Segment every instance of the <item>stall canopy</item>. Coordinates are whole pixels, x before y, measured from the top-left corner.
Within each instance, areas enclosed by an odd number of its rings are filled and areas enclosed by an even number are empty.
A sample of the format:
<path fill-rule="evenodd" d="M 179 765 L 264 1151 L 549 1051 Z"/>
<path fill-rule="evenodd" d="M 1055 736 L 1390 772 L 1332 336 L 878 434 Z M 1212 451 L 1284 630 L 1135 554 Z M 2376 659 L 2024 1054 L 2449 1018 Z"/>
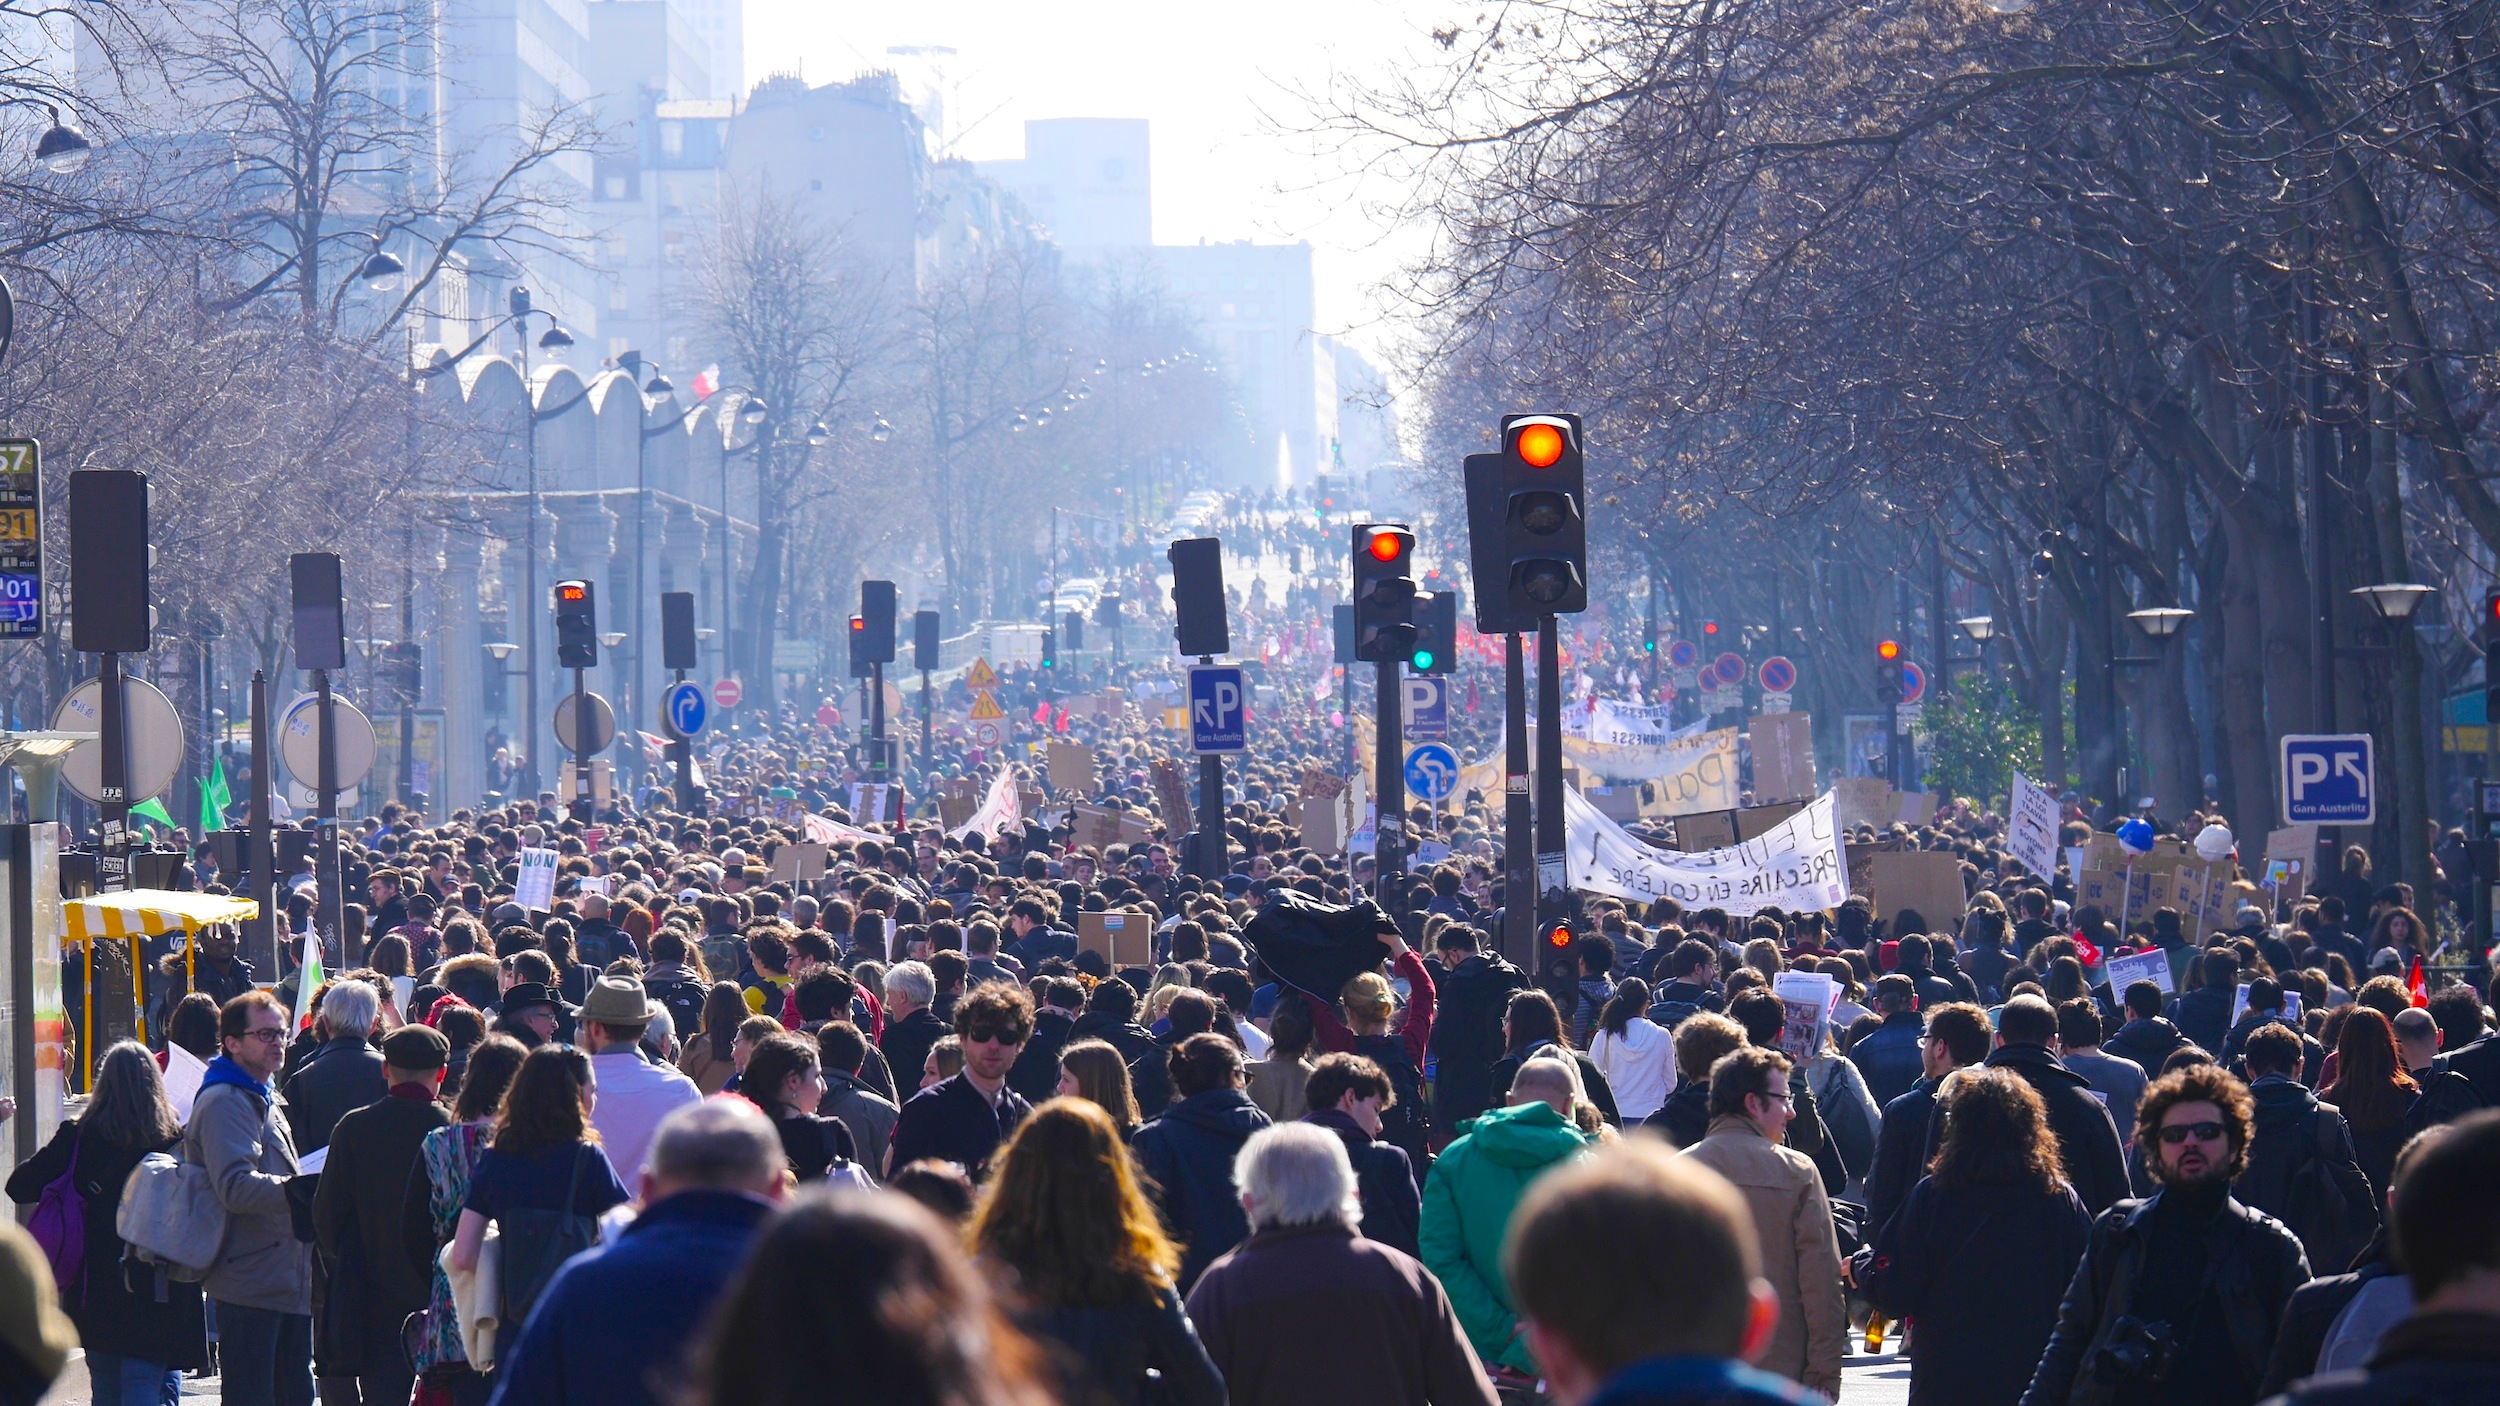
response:
<path fill-rule="evenodd" d="M 260 905 L 248 898 L 166 890 L 136 890 L 96 895 L 64 901 L 65 945 L 91 946 L 96 940 L 130 943 L 134 1024 L 140 1039 L 145 1041 L 145 969 L 140 956 L 139 942 L 177 931 L 191 935 L 211 923 L 238 923 L 258 915 Z M 95 1045 L 95 962 L 85 962 L 87 976 L 81 1041 L 85 1047 L 86 1087 L 92 1086 Z M 186 985 L 194 979 L 191 963 L 196 961 L 196 944 L 186 944 Z"/>

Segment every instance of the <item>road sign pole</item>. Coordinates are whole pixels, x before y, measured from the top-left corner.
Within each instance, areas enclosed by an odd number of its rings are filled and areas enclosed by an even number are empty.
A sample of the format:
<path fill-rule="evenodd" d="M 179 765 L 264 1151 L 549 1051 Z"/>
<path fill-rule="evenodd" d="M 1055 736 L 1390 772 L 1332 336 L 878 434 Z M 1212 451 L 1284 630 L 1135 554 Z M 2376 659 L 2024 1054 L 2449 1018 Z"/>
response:
<path fill-rule="evenodd" d="M 245 954 L 256 970 L 277 975 L 277 957 L 272 790 L 274 784 L 275 754 L 269 719 L 266 674 L 257 668 L 252 675 L 250 696 L 251 758 L 248 804 L 248 884 L 245 893 L 259 904 L 258 914 L 246 922 L 251 944 Z"/>
<path fill-rule="evenodd" d="M 924 668 L 921 672 L 920 708 L 921 716 L 921 753 L 924 772 L 934 770 L 933 735 L 933 703 L 931 689 L 931 671 Z"/>
<path fill-rule="evenodd" d="M 1407 852 L 1404 779 L 1403 702 L 1399 661 L 1386 657 L 1376 663 L 1376 732 L 1375 771 L 1377 800 L 1375 834 L 1375 893 L 1386 904 L 1397 894 Z"/>
<path fill-rule="evenodd" d="M 869 716 L 871 732 L 871 774 L 877 782 L 883 783 L 892 780 L 886 745 L 886 719 L 883 691 L 883 662 L 872 662 L 869 686 L 871 701 Z"/>
<path fill-rule="evenodd" d="M 677 806 L 681 813 L 700 814 L 692 776 L 691 763 L 691 738 L 678 731 L 670 745 L 670 754 L 674 769 L 674 793 Z M 672 684 L 685 683 L 687 670 L 681 668 L 672 670 Z"/>
<path fill-rule="evenodd" d="M 1504 905 L 1500 947 L 1510 961 L 1525 967 L 1533 962 L 1536 880 L 1534 858 L 1533 803 L 1529 788 L 1531 767 L 1523 636 L 1514 632 L 1505 635 L 1505 718 L 1506 736 L 1504 804 Z"/>
<path fill-rule="evenodd" d="M 1223 803 L 1224 779 L 1223 755 L 1220 751 L 1200 752 L 1200 789 L 1197 821 L 1198 839 L 1191 849 L 1200 877 L 1220 881 L 1229 869 L 1229 838 L 1225 828 Z M 1200 666 L 1213 666 L 1213 656 L 1200 657 Z"/>
<path fill-rule="evenodd" d="M 318 763 L 316 767 L 317 873 L 320 920 L 326 932 L 341 935 L 343 970 L 362 965 L 362 940 L 348 946 L 341 924 L 343 897 L 337 806 L 338 777 L 334 699 L 329 670 L 319 669 L 312 672 L 317 701 Z"/>
<path fill-rule="evenodd" d="M 589 772 L 590 743 L 595 734 L 595 720 L 589 710 L 584 669 L 577 667 L 573 669 L 573 752 L 575 767 L 575 785 L 570 807 L 576 820 L 587 825 L 592 818 L 593 794 Z"/>
<path fill-rule="evenodd" d="M 1537 723 L 1534 782 L 1535 795 L 1536 909 L 1540 927 L 1568 917 L 1568 889 L 1564 872 L 1566 835 L 1563 810 L 1562 737 L 1558 618 L 1548 613 L 1538 620 Z"/>
<path fill-rule="evenodd" d="M 102 849 L 98 866 L 98 888 L 105 893 L 130 889 L 129 863 L 128 728 L 120 655 L 108 652 L 100 655 L 101 687 L 99 702 L 100 780 Z M 90 952 L 88 967 L 92 983 L 93 961 Z"/>

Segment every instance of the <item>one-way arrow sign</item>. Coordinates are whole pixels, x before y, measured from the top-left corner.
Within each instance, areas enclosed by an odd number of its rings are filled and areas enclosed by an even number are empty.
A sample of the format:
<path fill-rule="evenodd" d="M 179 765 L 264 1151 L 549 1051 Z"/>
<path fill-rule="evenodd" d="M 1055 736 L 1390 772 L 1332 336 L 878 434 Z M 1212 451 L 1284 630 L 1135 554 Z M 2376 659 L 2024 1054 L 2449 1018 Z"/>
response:
<path fill-rule="evenodd" d="M 1248 698 L 1243 671 L 1239 666 L 1219 665 L 1190 668 L 1188 676 L 1188 710 L 1193 750 L 1199 753 L 1231 753 L 1246 750 L 1246 710 Z"/>

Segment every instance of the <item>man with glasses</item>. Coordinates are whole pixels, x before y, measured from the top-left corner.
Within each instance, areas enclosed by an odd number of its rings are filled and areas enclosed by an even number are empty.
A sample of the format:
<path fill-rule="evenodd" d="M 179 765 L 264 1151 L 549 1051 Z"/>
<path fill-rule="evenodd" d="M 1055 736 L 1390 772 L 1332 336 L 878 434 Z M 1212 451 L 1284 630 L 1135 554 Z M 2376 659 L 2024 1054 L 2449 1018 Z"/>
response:
<path fill-rule="evenodd" d="M 207 1271 L 201 1287 L 215 1305 L 223 1389 L 230 1400 L 311 1406 L 314 1396 L 311 1356 L 311 1269 L 308 1246 L 296 1237 L 286 1189 L 299 1167 L 282 1100 L 271 1087 L 286 1054 L 289 1016 L 272 995 L 255 989 L 226 1002 L 218 1018 L 222 1053 L 208 1064 L 183 1137 L 181 1159 L 205 1170 L 228 1217 L 217 1260 Z"/>
<path fill-rule="evenodd" d="M 1822 1179 L 1810 1157 L 1782 1144 L 1795 1110 L 1790 1085 L 1790 1061 L 1777 1051 L 1750 1045 L 1719 1058 L 1709 1073 L 1709 1129 L 1704 1139 L 1681 1154 L 1721 1175 L 1738 1190 L 1750 1209 L 1759 1244 L 1761 1276 L 1779 1300 L 1778 1320 L 1754 1365 L 1838 1400 L 1848 1327 L 1837 1242 Z"/>
<path fill-rule="evenodd" d="M 2159 1189 L 2149 1199 L 2121 1201 L 2099 1217 L 2023 1406 L 2064 1406 L 2074 1402 L 2194 1403 L 2228 1406 L 2255 1401 L 2287 1301 L 2310 1276 L 2300 1241 L 2281 1223 L 2234 1200 L 2229 1188 L 2244 1166 L 2255 1123 L 2251 1096 L 2237 1078 L 2216 1066 L 2200 1064 L 2163 1077 L 2146 1090 L 2134 1129 L 2140 1154 Z"/>
<path fill-rule="evenodd" d="M 977 1181 L 984 1177 L 991 1155 L 1031 1110 L 1031 1105 L 1006 1085 L 1006 1078 L 1034 1027 L 1035 1017 L 1029 996 L 1018 986 L 1003 982 L 980 985 L 956 1002 L 953 1029 L 962 1046 L 964 1062 L 961 1072 L 918 1093 L 902 1105 L 885 1165 L 889 1173 L 924 1158 L 955 1162 Z"/>
<path fill-rule="evenodd" d="M 1930 1153 L 1928 1134 L 1941 1084 L 1954 1071 L 1986 1060 L 1994 1037 L 1984 1009 L 1968 1003 L 1951 1003 L 1926 1011 L 1924 1036 L 1919 1047 L 1922 1077 L 1906 1092 L 1884 1105 L 1874 1160 L 1865 1180 L 1868 1213 L 1866 1229 L 1870 1243 L 1896 1213 L 1924 1172 Z"/>

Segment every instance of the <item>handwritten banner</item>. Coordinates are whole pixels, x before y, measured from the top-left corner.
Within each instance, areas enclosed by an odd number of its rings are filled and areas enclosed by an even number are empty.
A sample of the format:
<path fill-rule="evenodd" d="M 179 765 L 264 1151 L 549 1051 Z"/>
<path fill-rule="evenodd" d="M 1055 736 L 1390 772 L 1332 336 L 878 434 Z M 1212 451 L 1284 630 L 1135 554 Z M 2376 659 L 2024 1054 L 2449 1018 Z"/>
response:
<path fill-rule="evenodd" d="M 1754 840 L 1693 854 L 1658 850 L 1631 835 L 1576 793 L 1565 791 L 1567 877 L 1572 888 L 1641 902 L 1671 897 L 1688 908 L 1715 906 L 1741 916 L 1772 906 L 1798 911 L 1836 908 L 1847 896 L 1846 867 L 1829 792 Z"/>

